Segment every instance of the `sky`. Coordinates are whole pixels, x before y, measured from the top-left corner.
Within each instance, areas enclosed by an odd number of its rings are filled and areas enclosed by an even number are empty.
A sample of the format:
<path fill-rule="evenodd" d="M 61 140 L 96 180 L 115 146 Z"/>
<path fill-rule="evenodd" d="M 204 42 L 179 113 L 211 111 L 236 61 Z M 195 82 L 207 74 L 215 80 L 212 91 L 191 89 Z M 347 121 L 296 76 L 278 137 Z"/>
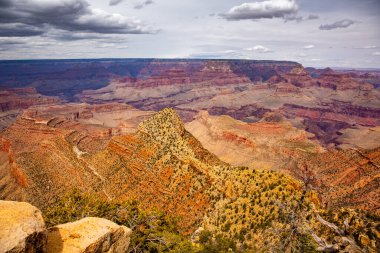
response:
<path fill-rule="evenodd" d="M 326 67 L 380 68 L 380 0 L 198 0 L 0 0 L 0 59 L 50 59 L 83 58 L 208 58 L 268 60 L 285 60 L 301 62 L 304 66 Z"/>

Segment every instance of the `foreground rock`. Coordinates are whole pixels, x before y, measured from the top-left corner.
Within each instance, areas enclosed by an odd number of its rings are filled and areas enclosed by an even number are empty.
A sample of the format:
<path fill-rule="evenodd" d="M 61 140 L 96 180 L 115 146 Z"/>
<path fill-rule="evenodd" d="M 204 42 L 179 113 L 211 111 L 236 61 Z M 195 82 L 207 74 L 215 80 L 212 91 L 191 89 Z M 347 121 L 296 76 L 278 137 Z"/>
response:
<path fill-rule="evenodd" d="M 106 219 L 89 217 L 75 222 L 63 224 L 49 229 L 48 235 L 47 252 L 50 253 L 61 252 L 65 253 L 94 252 L 121 253 L 127 251 L 130 241 L 131 230 L 124 226 L 120 226 Z"/>
<path fill-rule="evenodd" d="M 13 252 L 11 253 L 26 252 L 30 253 L 37 252 L 44 252 L 47 235 L 45 228 L 45 224 L 40 210 L 29 204 L 24 202 L 0 201 L 0 252 Z"/>

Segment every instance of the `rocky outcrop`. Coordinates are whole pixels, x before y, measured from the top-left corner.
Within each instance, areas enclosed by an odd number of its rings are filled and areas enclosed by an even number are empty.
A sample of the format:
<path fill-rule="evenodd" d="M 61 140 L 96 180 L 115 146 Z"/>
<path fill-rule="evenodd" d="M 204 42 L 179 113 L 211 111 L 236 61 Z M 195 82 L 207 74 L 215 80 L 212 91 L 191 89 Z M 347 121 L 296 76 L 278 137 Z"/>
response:
<path fill-rule="evenodd" d="M 106 219 L 89 217 L 75 222 L 59 225 L 49 229 L 48 232 L 47 248 L 46 253 L 53 253 L 59 252 L 64 253 L 85 253 L 96 252 L 119 253 L 123 253 L 127 251 L 130 241 L 130 236 L 132 232 L 130 229 L 124 226 L 120 226 Z"/>
<path fill-rule="evenodd" d="M 40 210 L 28 203 L 24 202 L 0 201 L 0 253 L 7 253 L 96 253 L 126 253 L 130 242 L 131 230 L 124 226 L 120 226 L 106 219 L 101 218 L 87 217 L 75 222 L 58 225 L 47 230 Z"/>
<path fill-rule="evenodd" d="M 361 83 L 351 78 L 348 74 L 330 73 L 332 72 L 328 73 L 323 74 L 318 78 L 317 85 L 321 87 L 329 88 L 335 90 L 339 90 L 358 89 L 361 85 Z M 373 87 L 366 85 L 368 89 L 373 89 Z"/>
<path fill-rule="evenodd" d="M 0 90 L 0 112 L 10 111 L 14 110 L 25 109 L 31 106 L 36 105 L 43 105 L 56 103 L 60 101 L 57 97 L 51 97 L 43 96 L 37 92 L 35 88 L 28 87 L 30 88 L 24 88 L 6 89 Z"/>
<path fill-rule="evenodd" d="M 26 187 L 27 179 L 25 175 L 17 166 L 14 153 L 11 147 L 11 142 L 0 135 L 0 199 L 5 200 L 24 201 L 26 197 L 22 187 Z"/>
<path fill-rule="evenodd" d="M 342 206 L 367 210 L 380 215 L 380 204 L 378 200 L 380 199 L 380 147 L 372 150 L 365 150 L 355 149 L 334 151 L 312 157 L 310 156 L 305 159 L 310 164 L 309 168 L 313 168 L 317 176 L 323 183 L 321 189 L 323 202 L 328 206 L 338 207 Z"/>
<path fill-rule="evenodd" d="M 136 132 L 138 124 L 150 116 L 153 112 L 144 112 L 122 104 L 107 104 L 99 105 L 77 104 L 38 106 L 29 108 L 23 112 L 13 125 L 7 128 L 0 136 L 0 199 L 23 201 L 27 200 L 41 208 L 50 203 L 60 194 L 75 187 L 85 191 L 91 191 L 94 185 L 103 183 L 102 175 L 98 173 L 96 168 L 86 163 L 85 157 L 105 148 L 112 137 L 127 132 Z M 89 115 L 91 113 L 91 117 L 83 117 L 83 114 Z M 104 196 L 108 193 L 100 193 Z"/>
<path fill-rule="evenodd" d="M 380 194 L 379 183 L 380 154 L 378 141 L 371 144 L 378 148 L 371 150 L 364 150 L 359 148 L 339 150 L 324 149 L 316 140 L 310 140 L 313 136 L 307 132 L 294 128 L 288 121 L 245 123 L 226 116 L 211 116 L 206 112 L 201 112 L 193 121 L 186 124 L 186 129 L 196 137 L 205 148 L 217 155 L 220 159 L 233 165 L 246 166 L 253 168 L 268 168 L 287 172 L 300 179 L 304 178 L 305 168 L 316 178 L 315 186 L 326 206 L 358 208 L 380 214 L 380 207 L 379 198 Z M 378 135 L 371 135 L 374 141 L 378 140 Z M 371 143 L 373 140 L 364 140 L 364 142 Z"/>
<path fill-rule="evenodd" d="M 296 118 L 298 128 L 309 129 L 324 145 L 336 144 L 336 140 L 339 136 L 339 131 L 358 125 L 368 127 L 374 127 L 379 125 L 380 91 L 377 86 L 350 74 L 341 73 L 330 69 L 320 70 L 305 70 L 301 64 L 290 62 L 254 61 L 234 60 L 154 60 L 146 66 L 133 78 L 114 78 L 108 86 L 101 89 L 84 91 L 76 96 L 79 100 L 93 103 L 115 101 L 128 103 L 140 109 L 158 111 L 168 107 L 176 109 L 185 121 L 189 122 L 200 110 L 206 110 L 212 115 L 228 115 L 234 118 L 248 122 L 255 122 L 261 120 L 267 112 L 275 112 L 284 116 L 291 121 Z"/>
<path fill-rule="evenodd" d="M 227 116 L 211 116 L 205 111 L 201 111 L 192 122 L 186 123 L 186 129 L 192 134 L 201 142 L 203 146 L 216 155 L 223 161 L 236 166 L 247 166 L 251 168 L 267 168 L 273 170 L 279 170 L 285 168 L 295 160 L 306 153 L 317 153 L 323 150 L 316 141 L 310 140 L 313 136 L 305 131 L 300 130 L 292 126 L 288 121 L 247 123 L 239 121 Z"/>
<path fill-rule="evenodd" d="M 31 252 L 29 253 L 45 252 L 47 233 L 45 229 L 45 224 L 40 211 L 36 207 L 24 202 L 0 201 L 0 252 L 5 253 L 12 253 Z"/>
<path fill-rule="evenodd" d="M 56 97 L 51 97 L 43 96 L 37 92 L 35 88 L 30 87 L 26 88 L 16 88 L 8 89 L 0 88 L 0 131 L 6 128 L 12 124 L 23 109 L 26 109 L 34 105 L 48 105 L 60 102 L 60 100 Z"/>
<path fill-rule="evenodd" d="M 308 107 L 294 104 L 285 104 L 280 110 L 281 113 L 290 119 L 297 117 L 303 119 L 303 124 L 306 130 L 316 135 L 317 139 L 323 144 L 327 145 L 340 145 L 338 138 L 343 132 L 353 129 L 360 128 L 360 126 L 369 127 L 375 127 L 380 125 L 380 107 L 373 107 L 354 105 L 348 102 L 332 101 L 332 102 L 323 104 L 323 106 Z M 351 140 L 353 145 L 359 144 L 359 141 Z"/>

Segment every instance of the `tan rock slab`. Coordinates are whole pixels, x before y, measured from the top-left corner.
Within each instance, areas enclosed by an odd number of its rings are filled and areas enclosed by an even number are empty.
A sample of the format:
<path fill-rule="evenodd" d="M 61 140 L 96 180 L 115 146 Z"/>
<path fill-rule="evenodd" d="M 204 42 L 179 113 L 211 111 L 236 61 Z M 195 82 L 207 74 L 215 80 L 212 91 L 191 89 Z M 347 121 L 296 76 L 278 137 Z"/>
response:
<path fill-rule="evenodd" d="M 108 220 L 100 218 L 88 217 L 75 222 L 59 225 L 49 229 L 48 234 L 47 253 L 56 253 L 60 252 L 65 253 L 84 253 L 97 252 L 118 253 L 127 252 L 130 241 L 131 230 L 124 226 L 120 226 Z"/>
<path fill-rule="evenodd" d="M 30 253 L 39 252 L 44 252 L 47 237 L 45 228 L 45 224 L 40 210 L 28 203 L 23 202 L 5 201 L 0 201 L 0 253 L 11 253 L 26 252 Z"/>

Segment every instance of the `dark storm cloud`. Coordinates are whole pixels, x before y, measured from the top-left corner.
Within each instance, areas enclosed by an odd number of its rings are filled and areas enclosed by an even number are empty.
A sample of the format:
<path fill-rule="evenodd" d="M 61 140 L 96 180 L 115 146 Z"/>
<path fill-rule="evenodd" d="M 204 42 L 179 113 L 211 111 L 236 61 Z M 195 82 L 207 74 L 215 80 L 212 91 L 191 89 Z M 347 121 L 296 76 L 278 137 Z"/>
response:
<path fill-rule="evenodd" d="M 44 33 L 44 30 L 37 27 L 23 24 L 15 23 L 17 24 L 0 24 L 0 37 L 25 37 L 41 35 Z"/>
<path fill-rule="evenodd" d="M 343 20 L 342 20 L 335 22 L 331 24 L 320 25 L 319 29 L 322 30 L 331 30 L 339 28 L 346 28 L 358 22 L 355 21 L 350 19 L 345 19 Z"/>
<path fill-rule="evenodd" d="M 19 36 L 28 36 L 35 35 L 43 29 L 46 31 L 50 28 L 59 29 L 74 32 L 88 32 L 106 34 L 134 34 L 149 33 L 138 21 L 132 20 L 122 15 L 118 14 L 109 13 L 105 11 L 91 7 L 89 3 L 85 0 L 33 0 L 27 1 L 19 0 L 15 0 L 10 3 L 9 1 L 0 0 L 2 7 L 0 11 L 0 23 L 8 25 L 6 26 L 20 31 Z M 24 34 L 21 33 L 20 24 L 32 29 L 26 29 Z M 6 29 L 0 32 L 5 34 L 10 31 Z"/>
<path fill-rule="evenodd" d="M 67 41 L 86 40 L 88 39 L 93 40 L 97 40 L 104 39 L 104 36 L 106 35 L 95 33 L 79 33 L 65 32 L 59 31 L 61 32 L 49 32 L 49 34 L 47 36 L 56 40 L 63 41 Z"/>
<path fill-rule="evenodd" d="M 155 3 L 151 0 L 146 0 L 134 6 L 135 9 L 141 9 L 146 6 Z"/>
<path fill-rule="evenodd" d="M 10 0 L 0 0 L 0 6 L 1 8 L 11 6 L 12 5 L 12 1 Z"/>
<path fill-rule="evenodd" d="M 122 0 L 110 0 L 109 5 L 112 6 L 118 5 L 120 3 L 124 1 Z"/>
<path fill-rule="evenodd" d="M 228 12 L 220 15 L 221 16 L 228 20 L 261 19 L 281 18 L 285 18 L 290 15 L 296 15 L 298 10 L 298 6 L 295 0 L 265 0 L 267 1 L 260 2 L 244 3 L 240 5 L 232 7 Z"/>

